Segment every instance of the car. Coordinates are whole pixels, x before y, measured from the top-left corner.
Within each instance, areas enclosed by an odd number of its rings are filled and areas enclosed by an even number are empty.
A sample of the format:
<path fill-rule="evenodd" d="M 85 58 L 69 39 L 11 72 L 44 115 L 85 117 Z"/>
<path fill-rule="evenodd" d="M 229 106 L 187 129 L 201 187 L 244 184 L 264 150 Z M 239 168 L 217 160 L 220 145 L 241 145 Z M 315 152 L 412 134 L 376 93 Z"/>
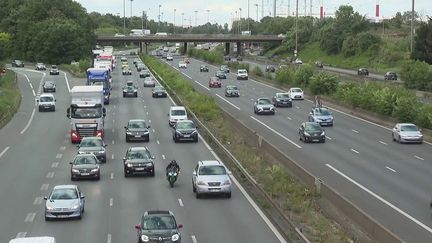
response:
<path fill-rule="evenodd" d="M 121 66 L 122 69 L 129 68 L 129 64 L 127 62 L 123 62 L 122 61 Z"/>
<path fill-rule="evenodd" d="M 238 69 L 237 74 L 237 80 L 248 80 L 248 74 L 246 69 Z"/>
<path fill-rule="evenodd" d="M 155 168 L 154 161 L 155 157 L 151 155 L 150 150 L 146 147 L 130 147 L 127 151 L 125 157 L 123 158 L 124 166 L 124 177 L 128 177 L 135 174 L 148 174 L 153 177 L 155 176 Z"/>
<path fill-rule="evenodd" d="M 133 61 L 134 66 L 137 62 L 142 62 L 140 58 L 134 58 Z"/>
<path fill-rule="evenodd" d="M 77 179 L 84 179 L 82 178 L 90 179 L 94 179 L 99 180 L 100 178 L 100 170 L 99 161 L 94 154 L 90 154 L 86 153 L 87 154 L 77 154 L 72 162 L 70 162 L 71 166 L 71 180 L 73 181 Z"/>
<path fill-rule="evenodd" d="M 129 86 L 134 87 L 134 82 L 130 80 L 126 82 L 126 86 Z"/>
<path fill-rule="evenodd" d="M 186 64 L 190 64 L 190 59 L 189 58 L 185 58 L 184 61 Z"/>
<path fill-rule="evenodd" d="M 222 71 L 226 73 L 229 73 L 230 71 L 229 67 L 226 65 L 221 65 L 220 67 L 220 71 Z"/>
<path fill-rule="evenodd" d="M 232 58 L 228 55 L 227 55 L 225 56 L 224 57 L 224 61 L 230 61 L 231 59 Z"/>
<path fill-rule="evenodd" d="M 13 68 L 14 67 L 24 67 L 24 62 L 23 62 L 19 60 L 13 60 L 11 64 Z"/>
<path fill-rule="evenodd" d="M 397 78 L 398 78 L 396 73 L 391 71 L 387 72 L 386 73 L 384 76 L 384 80 L 397 80 Z"/>
<path fill-rule="evenodd" d="M 219 78 L 220 79 L 226 79 L 227 77 L 226 73 L 222 71 L 218 70 L 215 74 L 215 76 Z"/>
<path fill-rule="evenodd" d="M 120 33 L 117 33 L 113 36 L 116 37 L 127 37 L 125 35 Z"/>
<path fill-rule="evenodd" d="M 264 98 L 258 98 L 254 103 L 254 113 L 257 114 L 269 114 L 274 115 L 275 113 L 275 108 L 271 100 L 272 99 Z"/>
<path fill-rule="evenodd" d="M 302 60 L 298 58 L 294 60 L 293 63 L 299 65 L 303 64 Z"/>
<path fill-rule="evenodd" d="M 299 130 L 299 139 L 305 143 L 310 142 L 316 142 L 325 143 L 325 139 L 326 139 L 325 135 L 325 131 L 318 122 L 304 122 L 300 125 Z"/>
<path fill-rule="evenodd" d="M 79 154 L 86 154 L 91 153 L 89 154 L 94 154 L 98 160 L 102 163 L 106 163 L 107 161 L 107 156 L 106 149 L 107 145 L 106 145 L 101 137 L 93 136 L 95 137 L 86 137 L 82 138 L 80 144 L 76 146 L 79 148 L 78 153 Z"/>
<path fill-rule="evenodd" d="M 52 65 L 49 72 L 51 76 L 52 75 L 59 75 L 59 71 L 57 65 Z"/>
<path fill-rule="evenodd" d="M 359 68 L 358 71 L 358 75 L 361 76 L 368 76 L 369 74 L 369 73 L 368 69 L 364 68 Z"/>
<path fill-rule="evenodd" d="M 409 123 L 398 123 L 393 127 L 392 132 L 392 140 L 401 143 L 423 143 L 423 135 L 421 131 L 415 124 Z"/>
<path fill-rule="evenodd" d="M 41 63 L 37 63 L 35 69 L 38 70 L 45 71 L 46 69 L 46 68 L 45 64 Z"/>
<path fill-rule="evenodd" d="M 207 65 L 200 65 L 200 72 L 209 72 L 209 69 Z"/>
<path fill-rule="evenodd" d="M 198 199 L 202 194 L 224 194 L 227 198 L 231 198 L 232 184 L 229 175 L 231 174 L 225 166 L 220 161 L 214 160 L 202 160 L 197 163 L 193 172 L 192 179 L 192 189 Z"/>
<path fill-rule="evenodd" d="M 132 72 L 130 68 L 129 67 L 128 65 L 127 67 L 123 68 L 122 73 L 122 75 L 132 75 Z"/>
<path fill-rule="evenodd" d="M 272 101 L 275 107 L 292 107 L 292 100 L 289 95 L 288 93 L 282 92 L 278 92 L 273 96 Z"/>
<path fill-rule="evenodd" d="M 320 61 L 316 61 L 315 64 L 315 66 L 319 68 L 323 68 L 323 63 Z"/>
<path fill-rule="evenodd" d="M 144 87 L 155 87 L 156 85 L 156 80 L 152 77 L 146 77 L 144 80 Z"/>
<path fill-rule="evenodd" d="M 227 85 L 225 89 L 225 96 L 228 97 L 240 97 L 240 93 L 238 87 L 234 85 Z"/>
<path fill-rule="evenodd" d="M 168 47 L 164 47 L 163 50 L 163 52 L 168 52 L 169 50 L 169 48 Z"/>
<path fill-rule="evenodd" d="M 143 70 L 147 70 L 146 66 L 142 63 L 137 63 L 137 66 L 136 67 L 138 72 L 142 71 Z"/>
<path fill-rule="evenodd" d="M 320 124 L 322 126 L 333 126 L 334 122 L 334 118 L 332 112 L 326 107 L 314 107 L 310 112 L 308 116 L 308 121 L 311 122 L 316 122 Z"/>
<path fill-rule="evenodd" d="M 162 52 L 162 59 L 166 59 L 168 55 L 168 53 L 166 52 Z"/>
<path fill-rule="evenodd" d="M 152 97 L 154 98 L 163 97 L 167 97 L 167 93 L 164 87 L 159 85 L 155 86 L 152 90 Z"/>
<path fill-rule="evenodd" d="M 149 70 L 141 70 L 139 74 L 140 78 L 144 78 L 152 76 L 151 75 L 151 74 Z"/>
<path fill-rule="evenodd" d="M 172 135 L 174 142 L 178 142 L 184 140 L 192 141 L 196 143 L 198 142 L 198 133 L 197 128 L 193 121 L 189 120 L 180 120 L 182 121 L 177 121 L 175 125 L 173 127 L 173 135 Z"/>
<path fill-rule="evenodd" d="M 133 85 L 134 86 L 127 86 L 123 87 L 123 97 L 138 97 L 138 91 L 137 87 Z"/>
<path fill-rule="evenodd" d="M 51 111 L 55 111 L 55 104 L 56 100 L 53 94 L 42 93 L 37 100 L 39 113 L 40 112 L 47 110 Z"/>
<path fill-rule="evenodd" d="M 291 99 L 294 100 L 304 100 L 304 93 L 302 89 L 295 87 L 294 88 L 290 88 L 288 91 L 288 93 Z"/>
<path fill-rule="evenodd" d="M 187 68 L 187 66 L 186 62 L 182 61 L 181 60 L 178 64 L 178 68 Z"/>
<path fill-rule="evenodd" d="M 18 238 L 12 239 L 8 242 L 11 243 L 56 243 L 56 239 L 53 237 L 46 236 L 43 236 L 39 237 L 32 237 Z"/>
<path fill-rule="evenodd" d="M 125 62 L 127 63 L 128 60 L 126 56 L 122 56 L 120 59 L 122 63 Z"/>
<path fill-rule="evenodd" d="M 174 214 L 172 212 L 165 210 L 150 210 L 152 211 L 147 211 L 141 216 L 140 223 L 134 226 L 137 231 L 138 243 L 151 242 L 170 242 L 181 243 L 181 235 L 179 229 L 183 228 L 183 224 L 177 224 Z"/>
<path fill-rule="evenodd" d="M 44 197 L 46 202 L 45 207 L 45 220 L 65 218 L 76 218 L 81 219 L 84 213 L 85 203 L 85 197 L 77 185 L 56 185 L 53 189 L 49 195 L 50 196 Z"/>
<path fill-rule="evenodd" d="M 44 82 L 42 88 L 43 88 L 43 92 L 56 92 L 56 85 L 54 81 L 52 81 L 48 80 Z"/>
<path fill-rule="evenodd" d="M 208 84 L 210 88 L 211 87 L 219 87 L 219 89 L 222 85 L 222 83 L 218 77 L 210 77 L 209 80 Z"/>
<path fill-rule="evenodd" d="M 143 60 L 138 59 L 134 64 L 137 69 L 138 65 L 144 65 L 145 68 L 145 64 L 141 61 Z"/>
<path fill-rule="evenodd" d="M 141 119 L 131 119 L 133 120 L 129 120 L 127 126 L 123 127 L 125 128 L 125 138 L 126 142 L 135 141 L 144 141 L 149 142 L 150 138 L 149 136 L 150 132 L 149 131 L 150 125 L 146 124 L 145 120 Z"/>
<path fill-rule="evenodd" d="M 268 72 L 275 72 L 276 70 L 275 66 L 273 65 L 266 65 L 265 71 Z"/>
<path fill-rule="evenodd" d="M 166 60 L 169 61 L 173 61 L 173 56 L 169 55 L 167 55 Z"/>
<path fill-rule="evenodd" d="M 176 122 L 182 120 L 187 120 L 187 114 L 186 110 L 184 106 L 171 106 L 168 114 L 169 118 L 169 125 L 171 126 L 175 125 Z"/>
<path fill-rule="evenodd" d="M 237 56 L 236 57 L 237 61 L 242 61 L 243 59 L 243 57 L 239 55 Z"/>

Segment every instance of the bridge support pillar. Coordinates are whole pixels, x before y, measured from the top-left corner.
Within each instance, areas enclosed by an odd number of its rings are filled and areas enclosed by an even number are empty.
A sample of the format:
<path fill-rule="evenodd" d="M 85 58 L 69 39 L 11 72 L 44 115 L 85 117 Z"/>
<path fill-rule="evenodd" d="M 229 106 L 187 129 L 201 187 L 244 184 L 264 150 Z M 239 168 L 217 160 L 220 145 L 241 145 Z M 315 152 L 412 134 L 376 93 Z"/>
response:
<path fill-rule="evenodd" d="M 229 55 L 230 51 L 230 43 L 228 42 L 226 43 L 225 44 L 225 55 Z"/>
<path fill-rule="evenodd" d="M 150 43 L 145 42 L 145 54 L 148 55 L 148 44 Z"/>
<path fill-rule="evenodd" d="M 144 43 L 143 42 L 139 42 L 139 53 L 143 53 L 143 45 Z"/>
<path fill-rule="evenodd" d="M 243 43 L 239 42 L 238 42 L 236 43 L 237 47 L 237 55 L 240 56 L 242 55 L 242 49 L 241 44 Z"/>
<path fill-rule="evenodd" d="M 189 43 L 185 42 L 183 44 L 183 51 L 182 55 L 185 55 L 187 52 L 187 44 Z"/>

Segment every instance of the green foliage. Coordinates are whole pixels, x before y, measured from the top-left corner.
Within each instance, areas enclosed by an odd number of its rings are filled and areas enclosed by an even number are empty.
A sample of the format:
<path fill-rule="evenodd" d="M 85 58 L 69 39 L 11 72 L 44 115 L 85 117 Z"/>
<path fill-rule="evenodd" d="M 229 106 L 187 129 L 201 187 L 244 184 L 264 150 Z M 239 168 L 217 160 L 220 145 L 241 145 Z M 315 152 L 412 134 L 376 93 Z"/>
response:
<path fill-rule="evenodd" d="M 296 81 L 296 84 L 301 85 L 299 86 L 307 87 L 309 83 L 310 78 L 313 76 L 314 70 L 314 69 L 311 65 L 307 64 L 304 64 L 296 66 L 295 71 L 294 77 Z"/>
<path fill-rule="evenodd" d="M 295 71 L 293 68 L 289 67 L 284 67 L 286 68 L 281 68 L 276 70 L 276 78 L 275 76 L 276 81 L 282 84 L 286 84 L 291 85 L 295 83 Z"/>
<path fill-rule="evenodd" d="M 0 77 L 0 128 L 4 126 L 13 116 L 17 111 L 19 107 L 21 100 L 21 95 L 15 81 L 15 73 L 11 71 L 7 71 L 6 75 Z"/>
<path fill-rule="evenodd" d="M 196 57 L 197 58 L 205 61 L 210 63 L 218 65 L 223 64 L 224 61 L 222 53 L 213 51 L 202 50 L 191 48 L 189 48 L 188 51 L 188 55 L 192 57 Z"/>
<path fill-rule="evenodd" d="M 428 64 L 432 64 L 432 41 L 431 43 L 432 37 L 432 18 L 429 18 L 427 23 L 421 23 L 419 28 L 417 29 L 416 30 L 415 43 L 413 48 L 412 57 L 414 59 L 427 62 Z"/>
<path fill-rule="evenodd" d="M 356 51 L 357 44 L 357 40 L 356 38 L 352 36 L 348 36 L 343 42 L 342 49 L 342 53 L 344 57 L 350 57 L 355 55 Z"/>
<path fill-rule="evenodd" d="M 312 94 L 317 95 L 325 94 L 328 95 L 332 94 L 337 91 L 338 84 L 337 77 L 334 75 L 330 73 L 326 72 L 321 72 L 317 75 L 312 77 L 309 84 L 309 88 Z"/>
<path fill-rule="evenodd" d="M 259 66 L 255 66 L 252 70 L 252 74 L 253 74 L 260 77 L 264 76 L 264 72 L 263 71 Z"/>
<path fill-rule="evenodd" d="M 402 66 L 401 74 L 404 81 L 404 85 L 408 88 L 412 89 L 416 89 L 426 91 L 432 91 L 432 67 L 425 62 L 417 61 L 410 61 Z"/>
<path fill-rule="evenodd" d="M 416 116 L 418 112 L 418 106 L 420 105 L 415 96 L 411 96 L 407 97 L 397 97 L 395 105 L 392 116 L 395 117 L 401 122 L 411 122 L 414 120 L 416 120 Z"/>
<path fill-rule="evenodd" d="M 246 69 L 249 73 L 250 67 L 251 66 L 247 63 L 232 62 L 228 62 L 228 66 L 234 69 Z"/>
<path fill-rule="evenodd" d="M 362 52 L 367 51 L 370 47 L 374 45 L 378 45 L 381 43 L 381 39 L 379 36 L 372 34 L 368 32 L 362 32 L 358 34 L 355 37 L 357 41 L 356 44 L 357 44 L 356 48 L 358 52 Z"/>
<path fill-rule="evenodd" d="M 1 32 L 0 33 L 0 60 L 2 60 L 10 56 L 10 50 L 12 46 L 12 38 L 10 34 L 9 33 Z"/>

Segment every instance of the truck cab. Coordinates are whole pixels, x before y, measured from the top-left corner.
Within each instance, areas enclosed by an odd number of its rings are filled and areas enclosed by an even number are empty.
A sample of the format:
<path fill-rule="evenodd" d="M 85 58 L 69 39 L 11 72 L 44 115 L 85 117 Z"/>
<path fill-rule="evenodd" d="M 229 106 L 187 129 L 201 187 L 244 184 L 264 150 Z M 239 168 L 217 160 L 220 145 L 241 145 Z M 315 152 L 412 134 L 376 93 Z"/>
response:
<path fill-rule="evenodd" d="M 104 104 L 109 104 L 110 100 L 111 85 L 110 80 L 111 72 L 110 74 L 110 69 L 106 68 L 91 68 L 87 69 L 87 85 L 91 85 L 102 86 L 103 88 L 104 100 Z"/>

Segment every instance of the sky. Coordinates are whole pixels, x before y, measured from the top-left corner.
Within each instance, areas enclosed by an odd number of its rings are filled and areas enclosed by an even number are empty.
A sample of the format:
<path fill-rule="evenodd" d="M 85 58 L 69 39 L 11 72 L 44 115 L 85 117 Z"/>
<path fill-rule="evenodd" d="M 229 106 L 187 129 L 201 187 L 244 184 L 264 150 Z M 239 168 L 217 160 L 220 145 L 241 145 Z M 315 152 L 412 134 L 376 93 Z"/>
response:
<path fill-rule="evenodd" d="M 90 12 L 98 12 L 102 14 L 109 13 L 123 17 L 125 11 L 126 17 L 135 16 L 142 16 L 143 11 L 146 11 L 150 19 L 158 20 L 160 10 L 161 21 L 165 21 L 173 23 L 175 18 L 175 25 L 201 25 L 207 22 L 222 24 L 227 23 L 230 25 L 233 20 L 240 17 L 244 18 L 248 16 L 248 1 L 249 3 L 249 16 L 255 20 L 261 18 L 266 16 L 273 15 L 273 0 L 204 0 L 166 0 L 73 0 L 79 3 Z M 375 5 L 379 1 L 380 9 L 380 16 L 386 18 L 390 18 L 398 12 L 410 11 L 412 1 L 408 0 L 299 0 L 299 15 L 304 15 L 305 11 L 305 1 L 307 4 L 306 13 L 310 14 L 310 4 L 312 1 L 312 15 L 319 17 L 319 6 L 323 3 L 325 15 L 330 16 L 337 10 L 340 5 L 349 5 L 353 6 L 354 10 L 362 15 L 373 17 L 375 14 Z M 294 16 L 296 0 L 276 0 L 276 12 L 277 16 L 287 16 L 288 8 L 290 15 Z M 432 16 L 431 0 L 415 0 L 415 9 L 423 20 L 427 20 L 426 16 Z"/>

